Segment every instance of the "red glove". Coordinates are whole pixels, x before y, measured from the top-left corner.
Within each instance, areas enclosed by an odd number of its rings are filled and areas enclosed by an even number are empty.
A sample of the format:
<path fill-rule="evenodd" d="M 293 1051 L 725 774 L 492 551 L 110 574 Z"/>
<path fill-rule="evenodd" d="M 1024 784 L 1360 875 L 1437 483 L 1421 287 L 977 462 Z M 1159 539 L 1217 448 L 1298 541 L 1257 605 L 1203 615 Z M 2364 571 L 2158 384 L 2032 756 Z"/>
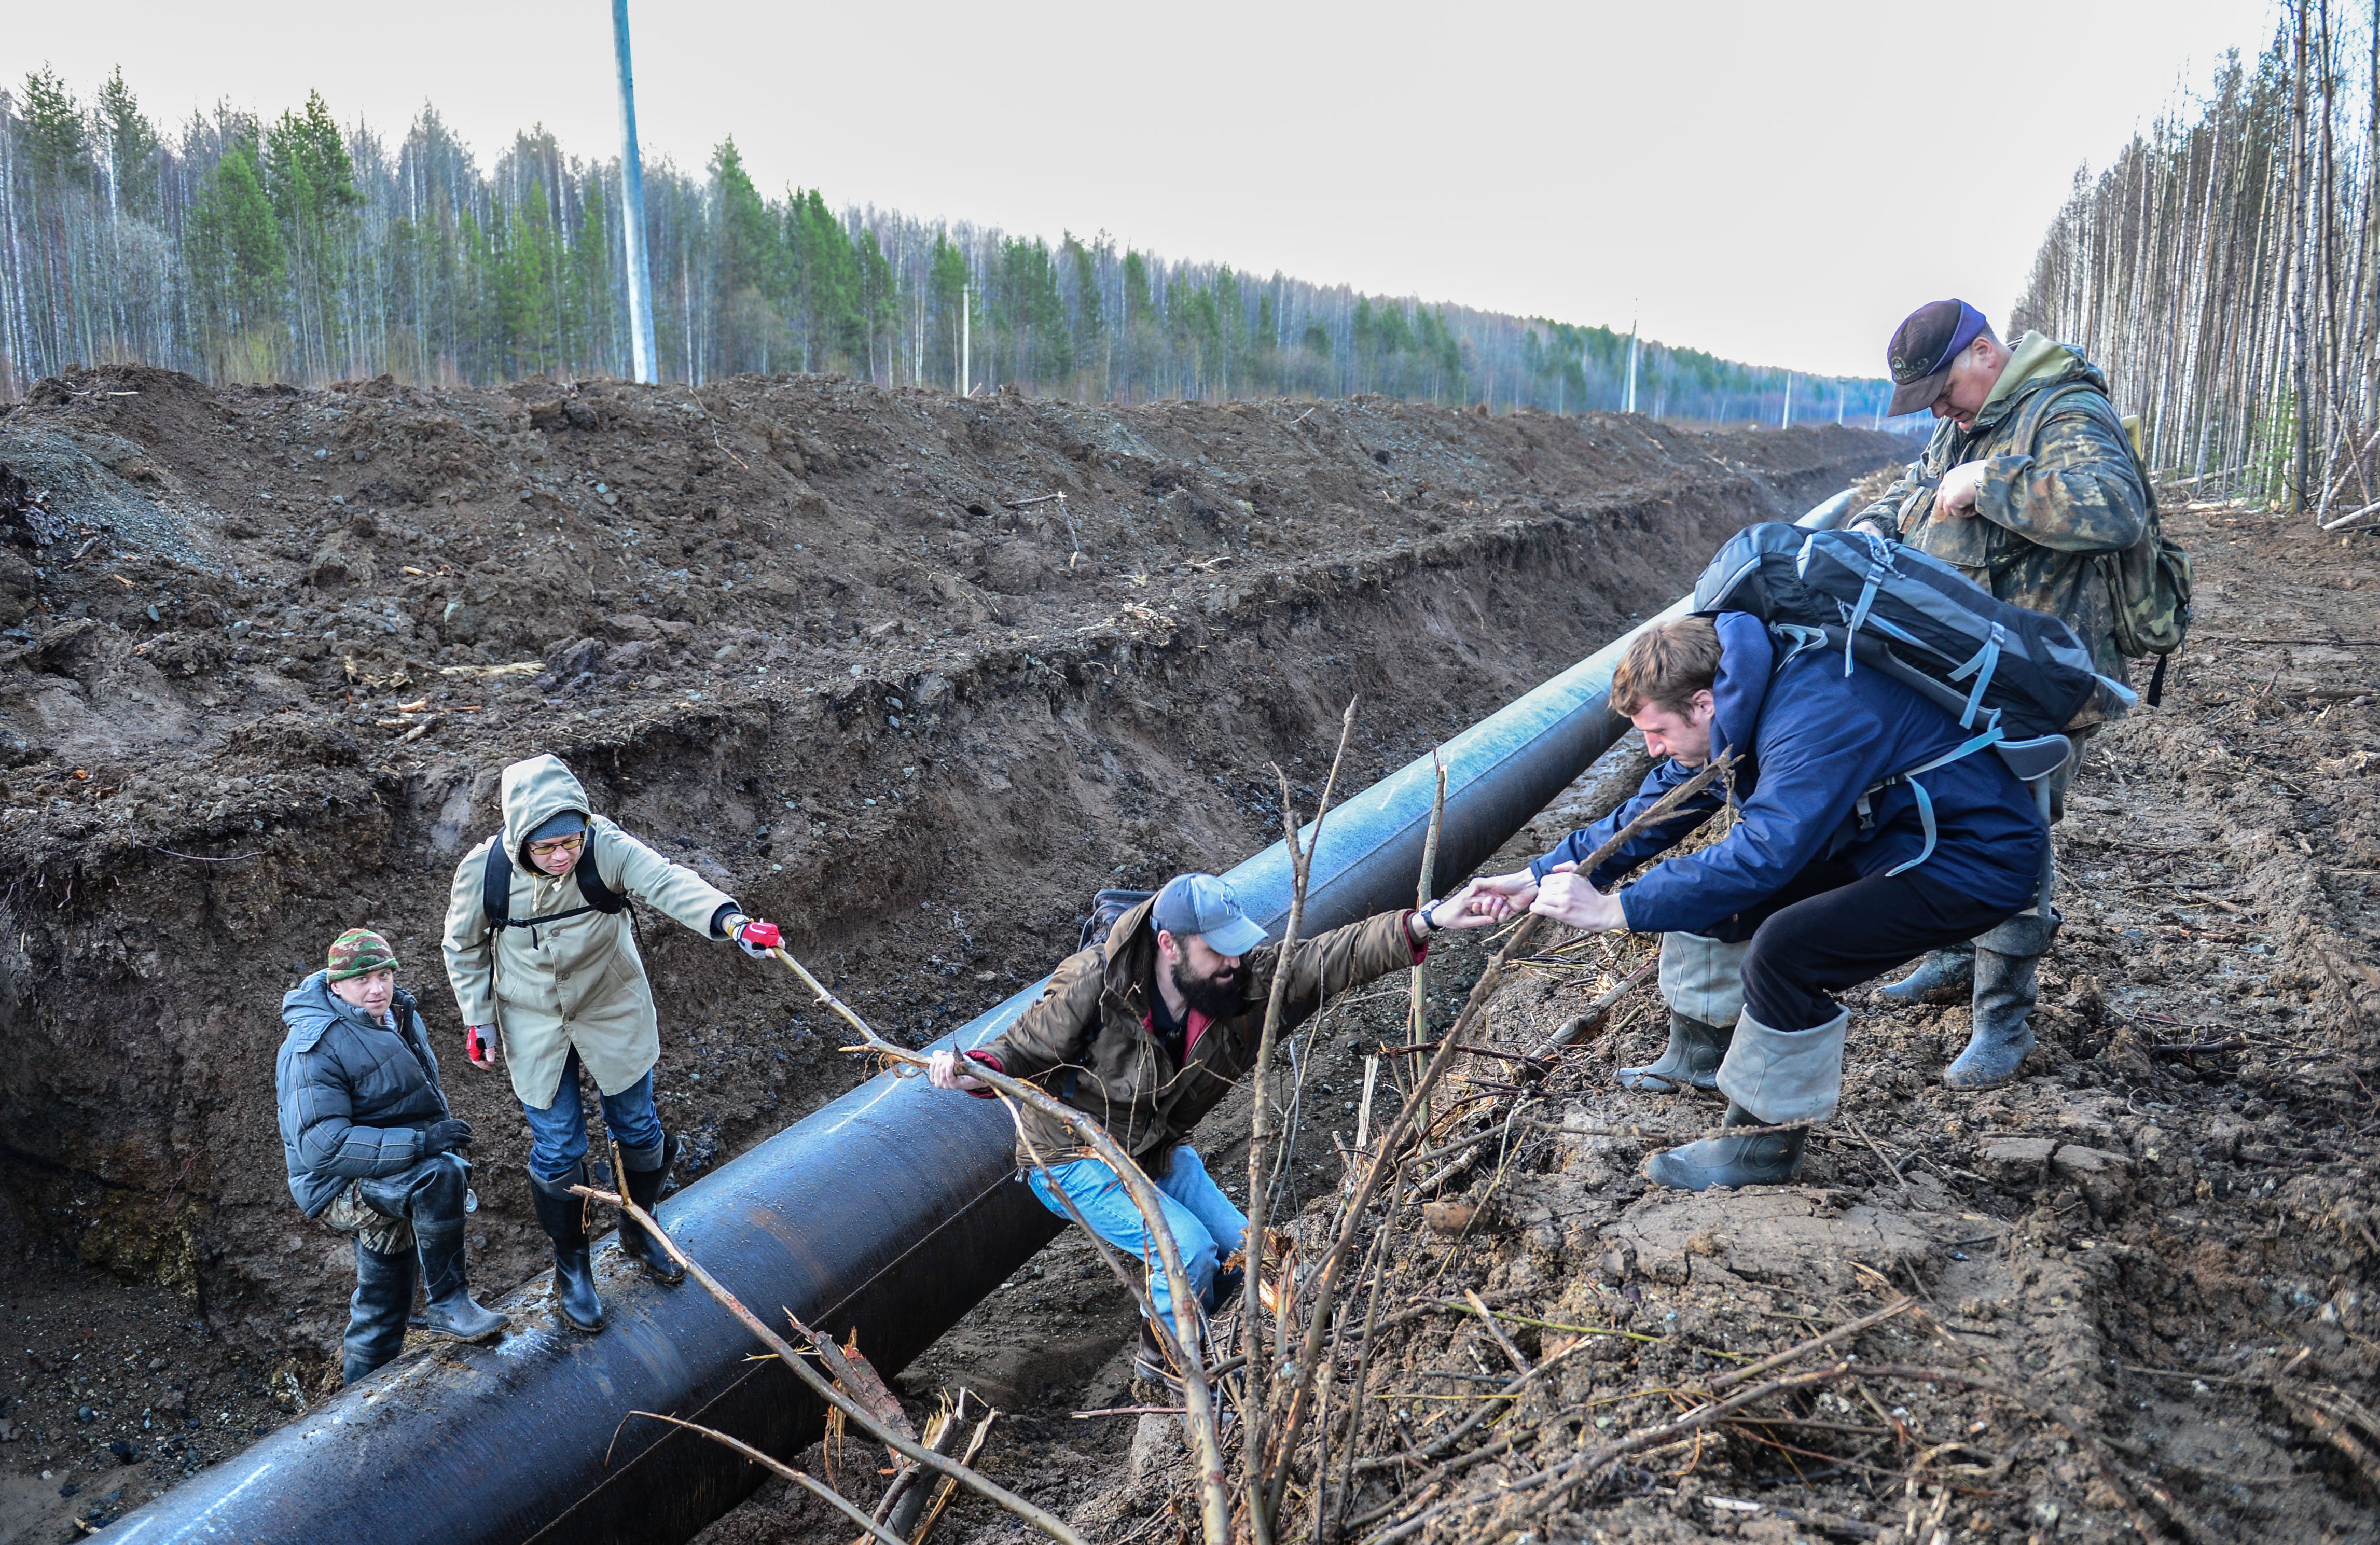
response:
<path fill-rule="evenodd" d="M 782 930 L 772 923 L 748 918 L 737 932 L 736 940 L 747 954 L 760 959 L 771 948 L 782 947 Z"/>

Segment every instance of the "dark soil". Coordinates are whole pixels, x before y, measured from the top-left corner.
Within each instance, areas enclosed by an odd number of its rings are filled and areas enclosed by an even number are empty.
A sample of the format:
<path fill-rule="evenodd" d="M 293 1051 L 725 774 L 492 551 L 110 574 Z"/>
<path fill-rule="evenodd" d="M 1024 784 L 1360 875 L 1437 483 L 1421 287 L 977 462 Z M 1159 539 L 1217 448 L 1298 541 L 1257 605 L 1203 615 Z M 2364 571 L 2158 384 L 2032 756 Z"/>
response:
<path fill-rule="evenodd" d="M 2198 631 L 2160 708 L 2143 708 L 2095 742 L 2058 840 L 2066 926 L 2045 970 L 2040 1046 L 2015 1084 L 1979 1095 L 1953 1095 L 1936 1081 L 1970 1029 L 1965 1005 L 1906 1008 L 1858 994 L 1843 1115 L 1815 1136 L 1799 1185 L 1690 1197 L 1647 1187 L 1642 1156 L 1717 1121 L 1718 1098 L 1625 1094 L 1611 1071 L 1658 1054 L 1665 1018 L 1647 987 L 1542 1085 L 1515 1099 L 1505 1065 L 1474 1058 L 1442 1103 L 1481 1098 L 1444 1136 L 1510 1119 L 1464 1171 L 1393 1214 L 1360 1426 L 1343 1427 L 1357 1335 L 1339 1359 L 1330 1491 L 1293 1487 L 1283 1538 L 1306 1538 L 1317 1507 L 1351 1539 L 1840 1539 L 1897 1545 L 2117 1539 L 2135 1528 L 2192 1540 L 2348 1541 L 2374 1537 L 2380 1416 L 2380 1229 L 2373 1215 L 2380 1122 L 2380 666 L 2374 538 L 2337 546 L 2263 512 L 2186 507 L 2168 519 L 2201 564 Z M 1121 1405 L 1114 1364 L 1019 1420 L 1002 1469 L 1101 1541 L 1195 1539 L 1186 1471 L 1170 1418 L 1063 1423 L 1063 1407 Z M 1765 1399 L 1695 1435 L 1638 1450 L 1574 1491 L 1541 1483 L 1548 1467 L 1679 1417 L 1720 1375 L 1908 1298 L 1907 1308 L 1831 1350 L 1857 1354 L 1850 1370 Z M 1494 1004 L 1489 1044 L 1527 1047 L 1650 955 L 1653 940 L 1558 939 Z M 1399 1034 L 1394 997 L 1333 1009 L 1305 1077 L 1360 1088 L 1359 1055 Z M 719 1532 L 741 1545 L 826 1537 L 803 1504 L 757 1499 Z M 1451 1435 L 1514 1370 L 1461 1295 L 1478 1291 L 1537 1379 L 1474 1432 Z M 1335 1222 L 1335 1161 L 1299 1225 L 1310 1256 Z M 952 1539 L 1021 1538 L 1008 1522 L 969 1503 Z M 1021 1346 L 1063 1318 L 1016 1305 L 1002 1327 Z M 1505 855 L 1531 854 L 1573 823 L 1558 806 Z M 1823 1354 L 1786 1364 L 1784 1375 L 1835 1367 Z M 1359 1459 L 1352 1490 L 1336 1485 L 1351 1442 Z M 1580 815 L 1602 803 L 1584 785 L 1570 799 Z"/>
<path fill-rule="evenodd" d="M 1848 429 L 1689 432 L 1618 417 L 1486 416 L 1378 402 L 1089 408 L 1009 396 L 969 402 L 811 378 L 733 380 L 695 392 L 582 381 L 431 395 L 389 384 L 214 391 L 162 371 L 112 368 L 44 383 L 0 422 L 0 459 L 39 499 L 0 515 L 0 1539 L 66 1538 L 68 1514 L 124 1508 L 302 1406 L 334 1381 L 348 1251 L 289 1203 L 270 1094 L 280 996 L 346 925 L 389 934 L 443 1046 L 460 1041 L 437 966 L 437 930 L 455 859 L 497 823 L 495 776 L 508 760 L 551 749 L 572 762 L 606 812 L 787 926 L 790 944 L 887 1032 L 923 1042 L 1002 997 L 1062 955 L 1093 887 L 1232 863 L 1277 835 L 1276 759 L 1309 802 L 1342 706 L 1363 700 L 1349 775 L 1358 787 L 1534 684 L 1675 595 L 1728 530 L 1803 508 L 1896 453 L 1897 442 Z M 859 1076 L 786 978 L 662 926 L 645 930 L 663 1017 L 662 1112 L 690 1141 L 686 1181 L 847 1089 Z M 1031 1400 L 1106 1363 L 1121 1299 L 1085 1283 L 1062 1244 L 996 1305 L 1014 1322 L 1047 1306 L 1077 1339 L 996 1362 L 964 1334 L 909 1379 L 922 1392 L 948 1370 Z M 475 1280 L 500 1293 L 542 1266 L 518 1171 L 527 1139 L 505 1086 L 447 1057 L 449 1094 L 479 1129 Z"/>

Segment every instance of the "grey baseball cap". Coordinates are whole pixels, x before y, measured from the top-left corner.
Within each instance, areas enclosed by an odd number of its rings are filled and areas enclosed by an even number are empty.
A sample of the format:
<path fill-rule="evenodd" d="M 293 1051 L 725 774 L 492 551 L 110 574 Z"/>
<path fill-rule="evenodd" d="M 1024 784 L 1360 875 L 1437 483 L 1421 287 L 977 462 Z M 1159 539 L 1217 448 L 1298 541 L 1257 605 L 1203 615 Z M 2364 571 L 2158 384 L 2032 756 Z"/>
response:
<path fill-rule="evenodd" d="M 1152 920 L 1156 927 L 1178 936 L 1199 935 L 1220 955 L 1243 956 L 1265 942 L 1266 932 L 1248 918 L 1227 882 L 1209 874 L 1190 874 L 1175 876 L 1160 892 L 1152 907 Z"/>

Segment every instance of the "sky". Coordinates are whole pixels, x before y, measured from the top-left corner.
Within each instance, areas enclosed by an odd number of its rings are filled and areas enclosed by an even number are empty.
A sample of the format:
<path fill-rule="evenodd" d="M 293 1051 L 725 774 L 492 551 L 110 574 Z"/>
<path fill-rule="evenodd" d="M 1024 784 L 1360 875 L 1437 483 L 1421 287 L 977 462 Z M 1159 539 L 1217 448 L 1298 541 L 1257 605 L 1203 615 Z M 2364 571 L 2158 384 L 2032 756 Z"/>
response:
<path fill-rule="evenodd" d="M 791 6 L 724 0 L 629 0 L 644 156 L 695 170 L 732 134 L 764 192 L 819 186 L 832 205 L 870 204 L 1048 237 L 1104 232 L 1145 250 L 1385 294 L 1624 329 L 1739 359 L 1825 374 L 1878 375 L 1891 327 L 1919 303 L 1954 294 L 2003 319 L 2079 166 L 2104 167 L 2135 130 L 2204 89 L 2226 49 L 2255 55 L 2278 18 L 2272 0 L 2010 0 L 1982 6 L 1831 0 L 1432 5 L 1221 1 L 1149 7 L 1051 0 Z M 250 0 L 228 7 L 114 0 L 100 14 L 74 6 L 18 6 L 0 39 L 0 80 L 48 64 L 85 98 L 117 64 L 153 117 L 169 126 L 219 102 L 272 116 L 318 89 L 340 119 L 395 139 L 427 102 L 492 165 L 518 129 L 541 123 L 577 156 L 609 160 L 620 144 L 609 5 L 597 0 L 409 0 L 360 28 L 358 7 Z"/>

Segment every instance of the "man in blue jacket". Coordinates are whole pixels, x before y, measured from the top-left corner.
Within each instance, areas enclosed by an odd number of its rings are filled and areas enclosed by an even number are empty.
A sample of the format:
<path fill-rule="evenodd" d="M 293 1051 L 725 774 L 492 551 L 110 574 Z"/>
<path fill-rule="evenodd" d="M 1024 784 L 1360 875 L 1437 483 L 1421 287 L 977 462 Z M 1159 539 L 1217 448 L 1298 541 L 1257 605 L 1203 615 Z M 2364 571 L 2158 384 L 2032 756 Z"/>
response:
<path fill-rule="evenodd" d="M 2013 915 L 2034 899 L 2046 832 L 2024 787 L 1991 752 L 1956 755 L 1969 737 L 1941 708 L 1876 670 L 1844 671 L 1840 654 L 1822 649 L 1796 655 L 1747 613 L 1678 619 L 1644 631 L 1624 652 L 1610 692 L 1660 761 L 1631 802 L 1518 873 L 1481 882 L 1472 908 L 1502 914 L 1523 907 L 1575 927 L 1695 935 L 1708 945 L 1713 976 L 1740 974 L 1741 1010 L 1724 1040 L 1714 1082 L 1730 1100 L 1723 1125 L 1791 1129 L 1713 1138 L 1651 1155 L 1644 1171 L 1656 1183 L 1688 1189 L 1790 1181 L 1799 1170 L 1809 1125 L 1830 1118 L 1839 1104 L 1848 1015 L 1830 996 L 1938 946 L 1971 937 Z M 1740 758 L 1717 790 L 1638 837 L 1590 875 L 1575 865 L 1719 752 Z M 1734 827 L 1709 847 L 1665 861 L 1626 889 L 1607 888 L 1694 830 L 1725 799 L 1738 813 Z"/>
<path fill-rule="evenodd" d="M 283 1008 L 287 1033 L 275 1063 L 279 1123 L 292 1194 L 305 1214 L 353 1237 L 358 1277 L 344 1349 L 345 1382 L 355 1383 L 400 1351 L 414 1297 L 417 1258 L 428 1297 L 421 1328 L 432 1335 L 480 1342 L 504 1329 L 506 1318 L 474 1302 L 468 1292 L 464 1237 L 468 1166 L 456 1151 L 471 1142 L 471 1128 L 451 1115 L 415 997 L 395 985 L 396 958 L 382 935 L 361 928 L 346 931 L 332 944 L 326 967 L 285 995 Z"/>

